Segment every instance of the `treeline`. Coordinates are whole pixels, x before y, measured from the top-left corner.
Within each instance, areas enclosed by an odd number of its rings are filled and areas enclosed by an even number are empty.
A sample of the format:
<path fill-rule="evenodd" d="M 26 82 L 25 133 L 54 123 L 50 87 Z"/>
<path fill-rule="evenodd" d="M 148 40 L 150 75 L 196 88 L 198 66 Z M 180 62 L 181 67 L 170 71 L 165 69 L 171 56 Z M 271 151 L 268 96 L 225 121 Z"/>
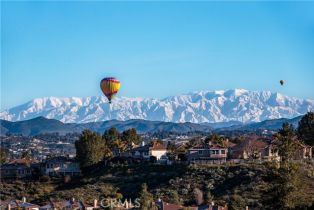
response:
<path fill-rule="evenodd" d="M 96 164 L 101 161 L 110 159 L 114 156 L 114 152 L 118 154 L 125 151 L 129 148 L 131 148 L 133 144 L 137 145 L 141 143 L 141 137 L 137 133 L 136 129 L 132 128 L 124 131 L 121 133 L 115 128 L 111 128 L 106 131 L 102 135 L 98 133 L 87 130 L 83 131 L 79 138 L 75 143 L 76 151 L 76 155 L 77 159 L 80 163 L 81 168 L 85 168 Z"/>

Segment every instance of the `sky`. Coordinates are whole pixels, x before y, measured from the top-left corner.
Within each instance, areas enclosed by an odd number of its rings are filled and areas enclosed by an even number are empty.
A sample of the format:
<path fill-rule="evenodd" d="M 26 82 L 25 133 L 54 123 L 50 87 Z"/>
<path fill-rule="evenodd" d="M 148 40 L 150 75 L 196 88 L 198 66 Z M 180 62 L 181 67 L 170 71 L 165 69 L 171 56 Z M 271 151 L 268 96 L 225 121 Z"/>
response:
<path fill-rule="evenodd" d="M 267 90 L 301 98 L 314 99 L 314 2 L 176 2 L 103 2 L 99 1 L 89 2 L 82 1 L 76 2 L 65 1 L 49 2 L 41 1 L 15 2 L 1 1 L 1 110 L 24 103 L 34 98 L 49 96 L 67 97 L 72 96 L 100 96 L 99 82 L 105 76 L 116 76 L 121 82 L 121 89 L 118 95 L 128 97 L 147 97 L 160 98 L 203 90 L 218 90 L 240 88 L 251 90 Z M 279 79 L 286 80 L 285 86 L 280 86 Z"/>

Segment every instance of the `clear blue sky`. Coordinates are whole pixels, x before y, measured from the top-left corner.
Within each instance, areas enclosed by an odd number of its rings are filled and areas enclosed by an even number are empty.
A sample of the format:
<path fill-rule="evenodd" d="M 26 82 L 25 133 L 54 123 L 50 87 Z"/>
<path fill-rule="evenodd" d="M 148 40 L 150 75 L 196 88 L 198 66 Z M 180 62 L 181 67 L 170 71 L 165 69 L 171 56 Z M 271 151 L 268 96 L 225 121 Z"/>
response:
<path fill-rule="evenodd" d="M 122 83 L 120 96 L 135 97 L 163 97 L 200 90 L 210 90 L 240 88 L 252 90 L 269 90 L 303 98 L 314 98 L 314 2 L 269 2 L 265 3 L 233 2 L 135 2 L 131 3 L 121 2 L 1 2 L 1 18 L 2 24 L 1 37 L 2 43 L 1 50 L 1 110 L 20 104 L 36 97 L 51 96 L 84 96 L 101 95 L 99 88 L 99 80 L 105 76 L 116 76 Z M 280 87 L 279 82 L 280 78 L 286 81 L 285 87 Z"/>

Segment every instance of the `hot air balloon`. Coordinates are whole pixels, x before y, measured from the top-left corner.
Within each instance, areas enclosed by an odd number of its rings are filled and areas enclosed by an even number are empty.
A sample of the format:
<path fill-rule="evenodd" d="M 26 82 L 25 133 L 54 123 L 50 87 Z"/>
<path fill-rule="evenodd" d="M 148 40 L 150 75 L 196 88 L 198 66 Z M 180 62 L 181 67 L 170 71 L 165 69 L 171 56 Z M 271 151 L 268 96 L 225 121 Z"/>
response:
<path fill-rule="evenodd" d="M 280 80 L 280 84 L 283 85 L 284 84 L 284 80 Z"/>
<path fill-rule="evenodd" d="M 103 78 L 100 83 L 100 87 L 105 96 L 108 98 L 109 102 L 110 104 L 111 102 L 111 101 L 117 93 L 119 91 L 120 87 L 120 81 L 113 77 L 105 77 L 107 78 Z"/>

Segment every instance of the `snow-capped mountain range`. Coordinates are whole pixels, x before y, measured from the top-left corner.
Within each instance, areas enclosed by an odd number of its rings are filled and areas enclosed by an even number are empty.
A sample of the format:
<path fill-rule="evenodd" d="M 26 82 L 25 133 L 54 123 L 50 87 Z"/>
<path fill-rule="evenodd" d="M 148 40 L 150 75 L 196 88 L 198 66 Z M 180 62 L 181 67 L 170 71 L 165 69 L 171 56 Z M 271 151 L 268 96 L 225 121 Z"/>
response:
<path fill-rule="evenodd" d="M 242 89 L 232 89 L 234 90 L 216 91 L 203 91 L 169 97 L 162 99 L 138 98 L 116 97 L 110 106 L 105 97 L 54 97 L 36 98 L 26 103 L 4 111 L 0 112 L 0 119 L 15 121 L 25 120 L 41 116 L 52 119 L 56 119 L 66 123 L 82 123 L 102 121 L 114 119 L 120 120 L 141 119 L 156 121 L 204 123 L 209 122 L 219 122 L 238 121 L 244 123 L 257 122 L 269 119 L 286 118 L 292 118 L 314 110 L 314 100 L 306 99 L 300 99 L 283 95 L 279 93 L 273 93 L 269 91 L 250 91 Z"/>

